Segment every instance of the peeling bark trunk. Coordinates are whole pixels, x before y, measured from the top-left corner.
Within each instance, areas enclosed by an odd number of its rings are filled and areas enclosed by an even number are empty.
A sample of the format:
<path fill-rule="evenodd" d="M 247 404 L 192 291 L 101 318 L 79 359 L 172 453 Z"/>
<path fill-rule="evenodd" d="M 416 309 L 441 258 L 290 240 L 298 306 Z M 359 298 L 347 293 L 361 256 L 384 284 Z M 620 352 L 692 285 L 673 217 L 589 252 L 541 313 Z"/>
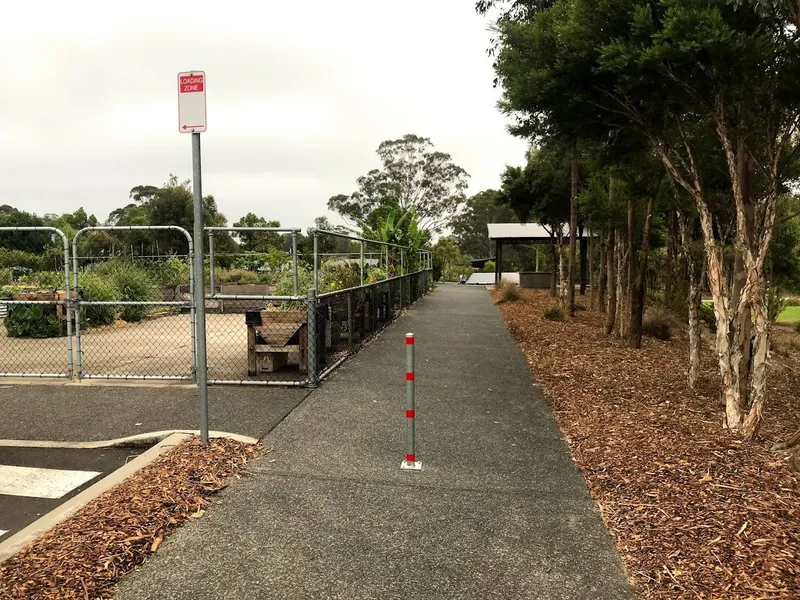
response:
<path fill-rule="evenodd" d="M 685 274 L 689 283 L 689 290 L 687 299 L 689 328 L 689 355 L 688 384 L 690 389 L 695 389 L 699 377 L 700 367 L 701 329 L 700 311 L 702 299 L 701 283 L 702 279 L 702 271 L 696 263 L 692 249 L 692 232 L 694 228 L 681 213 L 676 213 L 675 218 L 678 223 L 680 234 L 682 252 L 686 269 Z"/>
<path fill-rule="evenodd" d="M 600 264 L 598 298 L 599 310 L 602 314 L 606 312 L 606 301 L 607 279 L 607 246 L 606 241 L 602 241 L 600 251 Z"/>
<path fill-rule="evenodd" d="M 627 334 L 627 328 L 630 324 L 629 313 L 626 309 L 628 305 L 626 296 L 629 289 L 629 283 L 627 275 L 627 253 L 623 252 L 623 248 L 627 249 L 625 242 L 625 237 L 621 231 L 617 231 L 616 248 L 616 267 L 617 271 L 616 275 L 617 301 L 616 311 L 617 317 L 617 333 L 620 338 L 624 338 Z"/>
<path fill-rule="evenodd" d="M 606 254 L 607 264 L 606 269 L 608 281 L 608 308 L 606 313 L 605 326 L 605 331 L 606 335 L 611 335 L 614 329 L 615 324 L 617 301 L 617 288 L 615 278 L 616 263 L 615 250 L 615 232 L 612 227 L 608 235 L 606 247 Z"/>
<path fill-rule="evenodd" d="M 590 303 L 590 310 L 594 310 L 595 306 L 596 292 L 595 278 L 594 261 L 594 239 L 591 231 L 589 231 L 588 246 L 588 255 L 589 277 Z"/>
<path fill-rule="evenodd" d="M 559 295 L 562 305 L 566 306 L 568 301 L 566 288 L 567 284 L 564 271 L 564 262 L 563 239 L 563 231 L 560 226 L 557 235 L 558 270 L 559 276 Z"/>
<path fill-rule="evenodd" d="M 573 146 L 571 162 L 571 191 L 570 214 L 570 222 L 569 233 L 570 237 L 569 258 L 569 280 L 567 294 L 567 298 L 569 314 L 574 317 L 575 313 L 575 269 L 577 245 L 577 209 L 579 168 L 577 147 Z"/>
<path fill-rule="evenodd" d="M 579 231 L 580 247 L 580 295 L 585 295 L 587 290 L 587 269 L 590 258 L 588 247 L 589 240 L 583 235 L 584 231 L 582 226 Z"/>
<path fill-rule="evenodd" d="M 652 196 L 648 202 L 646 213 L 641 250 L 639 254 L 638 263 L 634 263 L 636 270 L 633 288 L 631 292 L 631 325 L 629 334 L 628 345 L 637 349 L 641 348 L 642 338 L 643 318 L 645 306 L 646 288 L 646 277 L 648 264 L 654 205 L 654 199 Z"/>
<path fill-rule="evenodd" d="M 677 276 L 676 243 L 675 244 L 676 237 L 675 233 L 676 227 L 676 215 L 675 211 L 670 211 L 668 218 L 666 244 L 666 258 L 664 288 L 664 303 L 670 309 L 674 309 L 677 303 L 675 301 L 675 292 Z"/>
<path fill-rule="evenodd" d="M 550 294 L 554 299 L 557 295 L 558 283 L 558 276 L 557 269 L 558 261 L 556 245 L 554 242 L 550 246 L 552 263 L 550 285 Z"/>

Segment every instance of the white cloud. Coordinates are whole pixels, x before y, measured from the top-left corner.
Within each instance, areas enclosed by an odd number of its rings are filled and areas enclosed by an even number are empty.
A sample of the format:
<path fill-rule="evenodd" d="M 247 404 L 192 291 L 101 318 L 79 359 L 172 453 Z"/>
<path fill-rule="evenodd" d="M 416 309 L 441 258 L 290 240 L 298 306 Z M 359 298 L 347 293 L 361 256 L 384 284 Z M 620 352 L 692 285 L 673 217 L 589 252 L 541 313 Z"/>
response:
<path fill-rule="evenodd" d="M 402 3 L 361 0 L 301 2 L 137 2 L 123 10 L 121 4 L 93 2 L 8 4 L 0 29 L 0 201 L 40 213 L 70 211 L 81 205 L 101 218 L 126 201 L 129 188 L 142 183 L 162 184 L 171 172 L 188 179 L 191 170 L 190 137 L 177 132 L 176 73 L 185 69 L 205 69 L 208 80 L 208 132 L 203 135 L 204 186 L 232 222 L 249 210 L 292 226 L 306 226 L 323 213 L 329 196 L 352 191 L 357 177 L 378 164 L 374 152 L 380 142 L 410 133 L 426 136 L 471 174 L 470 192 L 497 186 L 503 165 L 521 162 L 526 144 L 506 134 L 505 120 L 495 107 L 499 92 L 492 88 L 492 64 L 485 51 L 490 37 L 484 21 L 466 0 L 408 0 Z"/>

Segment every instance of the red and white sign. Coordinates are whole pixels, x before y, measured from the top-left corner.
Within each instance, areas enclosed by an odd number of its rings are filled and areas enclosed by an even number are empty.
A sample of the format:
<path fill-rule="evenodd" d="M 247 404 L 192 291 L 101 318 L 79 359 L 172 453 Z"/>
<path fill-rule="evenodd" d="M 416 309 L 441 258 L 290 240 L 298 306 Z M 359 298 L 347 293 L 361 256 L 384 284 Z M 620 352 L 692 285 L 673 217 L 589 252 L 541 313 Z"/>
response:
<path fill-rule="evenodd" d="M 205 71 L 191 71 L 178 73 L 179 131 L 183 133 L 198 133 L 206 131 L 206 92 Z"/>

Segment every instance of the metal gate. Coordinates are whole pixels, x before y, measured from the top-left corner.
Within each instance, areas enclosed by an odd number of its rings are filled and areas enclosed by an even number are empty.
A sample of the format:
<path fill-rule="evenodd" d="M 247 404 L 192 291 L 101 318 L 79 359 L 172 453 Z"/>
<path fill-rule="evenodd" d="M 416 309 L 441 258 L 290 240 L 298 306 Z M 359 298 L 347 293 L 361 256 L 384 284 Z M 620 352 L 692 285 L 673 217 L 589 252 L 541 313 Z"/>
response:
<path fill-rule="evenodd" d="M 37 286 L 26 290 L 26 282 L 16 285 L 3 286 L 0 298 L 0 377 L 61 378 L 73 378 L 73 356 L 72 335 L 73 317 L 70 299 L 69 246 L 67 237 L 61 230 L 51 227 L 0 227 L 0 233 L 19 233 L 27 235 L 50 234 L 52 242 L 57 236 L 63 241 L 63 265 L 54 265 L 54 272 L 40 272 L 36 275 L 47 277 L 48 290 L 44 291 Z"/>
<path fill-rule="evenodd" d="M 76 370 L 78 379 L 153 380 L 193 380 L 196 372 L 195 309 L 193 290 L 194 275 L 192 263 L 194 248 L 192 237 L 185 229 L 177 226 L 99 226 L 85 228 L 77 232 L 72 242 L 72 258 L 75 295 L 75 326 Z M 174 231 L 184 236 L 188 244 L 188 254 L 179 256 L 176 260 L 187 262 L 189 285 L 180 287 L 172 297 L 158 296 L 150 284 L 141 282 L 140 267 L 132 268 L 125 260 L 148 259 L 156 266 L 170 257 L 157 255 L 131 255 L 124 258 L 110 257 L 79 256 L 78 241 L 85 233 L 97 231 Z M 110 297 L 105 286 L 112 283 L 117 297 Z"/>

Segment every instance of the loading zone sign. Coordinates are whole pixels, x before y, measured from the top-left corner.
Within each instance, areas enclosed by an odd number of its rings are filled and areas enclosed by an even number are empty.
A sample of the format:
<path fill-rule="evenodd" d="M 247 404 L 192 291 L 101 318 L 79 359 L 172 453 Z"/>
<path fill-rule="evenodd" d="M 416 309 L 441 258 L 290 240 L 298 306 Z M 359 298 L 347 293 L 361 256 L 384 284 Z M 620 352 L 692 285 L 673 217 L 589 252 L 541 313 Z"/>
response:
<path fill-rule="evenodd" d="M 179 122 L 179 130 L 183 133 L 198 133 L 206 131 L 206 91 L 205 72 L 201 71 L 179 72 L 178 78 Z"/>

